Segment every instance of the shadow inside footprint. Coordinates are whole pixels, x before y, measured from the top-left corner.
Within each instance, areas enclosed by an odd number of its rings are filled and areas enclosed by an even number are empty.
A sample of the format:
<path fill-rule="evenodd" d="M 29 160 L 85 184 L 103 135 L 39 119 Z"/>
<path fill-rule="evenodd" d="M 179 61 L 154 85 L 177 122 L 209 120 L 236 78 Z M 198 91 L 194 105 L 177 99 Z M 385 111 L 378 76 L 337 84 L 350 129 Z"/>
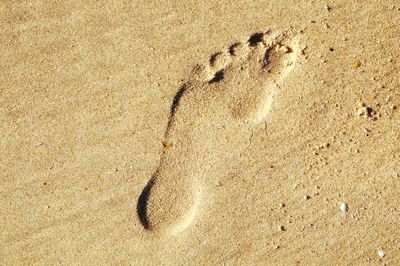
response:
<path fill-rule="evenodd" d="M 150 230 L 150 222 L 148 216 L 148 201 L 150 196 L 150 192 L 154 184 L 154 182 L 158 175 L 158 169 L 152 176 L 149 182 L 147 183 L 139 197 L 137 203 L 137 214 L 142 225 L 145 229 Z M 188 88 L 188 84 L 184 83 L 179 89 L 175 95 L 172 103 L 170 108 L 170 112 L 169 119 L 165 133 L 166 138 L 171 127 L 173 122 L 173 118 L 176 112 L 182 97 L 185 93 Z"/>
<path fill-rule="evenodd" d="M 173 99 L 173 101 L 170 108 L 170 120 L 174 115 L 179 104 L 181 98 L 184 94 L 188 86 L 185 82 L 179 89 L 175 95 Z"/>
<path fill-rule="evenodd" d="M 143 190 L 141 194 L 138 199 L 137 206 L 137 214 L 141 223 L 145 229 L 149 229 L 150 224 L 149 223 L 147 213 L 147 204 L 150 193 L 153 183 L 153 177 L 148 183 Z"/>
<path fill-rule="evenodd" d="M 253 47 L 257 45 L 258 43 L 262 42 L 262 37 L 263 39 L 264 34 L 263 32 L 259 32 L 257 33 L 253 33 L 255 34 L 251 35 L 248 41 L 250 46 Z"/>
<path fill-rule="evenodd" d="M 222 81 L 224 78 L 224 71 L 222 70 L 217 72 L 216 72 L 213 78 L 213 80 L 212 78 L 209 82 L 209 84 Z"/>

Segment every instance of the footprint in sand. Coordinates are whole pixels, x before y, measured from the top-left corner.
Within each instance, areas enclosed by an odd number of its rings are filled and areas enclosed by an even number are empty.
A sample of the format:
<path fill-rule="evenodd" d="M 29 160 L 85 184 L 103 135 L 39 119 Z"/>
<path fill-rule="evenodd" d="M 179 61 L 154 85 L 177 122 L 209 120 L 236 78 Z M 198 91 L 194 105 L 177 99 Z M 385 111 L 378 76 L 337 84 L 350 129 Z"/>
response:
<path fill-rule="evenodd" d="M 232 155 L 239 151 L 241 144 L 235 141 L 242 134 L 248 134 L 251 128 L 264 121 L 270 110 L 274 94 L 278 89 L 279 84 L 294 67 L 296 58 L 299 53 L 297 39 L 289 32 L 274 33 L 269 31 L 252 34 L 247 41 L 234 43 L 224 51 L 213 54 L 205 66 L 198 65 L 194 69 L 187 82 L 179 89 L 172 102 L 169 119 L 165 134 L 164 147 L 159 166 L 144 189 L 138 200 L 137 211 L 141 223 L 147 230 L 177 232 L 187 227 L 195 217 L 196 211 L 202 199 L 201 190 L 202 184 L 212 177 L 227 162 L 232 161 Z"/>

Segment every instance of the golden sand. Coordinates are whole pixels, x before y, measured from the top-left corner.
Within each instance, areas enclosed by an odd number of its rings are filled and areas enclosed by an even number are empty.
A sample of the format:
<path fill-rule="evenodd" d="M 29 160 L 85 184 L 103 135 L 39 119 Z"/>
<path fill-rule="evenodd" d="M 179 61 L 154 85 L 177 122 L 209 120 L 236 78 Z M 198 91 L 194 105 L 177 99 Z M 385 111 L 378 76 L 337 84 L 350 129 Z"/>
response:
<path fill-rule="evenodd" d="M 399 209 L 400 175 L 400 83 L 399 75 L 400 9 L 399 1 L 222 1 L 145 1 L 109 3 L 13 1 L 0 2 L 0 178 L 0 265 L 56 264 L 211 265 L 356 265 L 385 263 L 395 265 L 400 264 L 400 216 Z"/>

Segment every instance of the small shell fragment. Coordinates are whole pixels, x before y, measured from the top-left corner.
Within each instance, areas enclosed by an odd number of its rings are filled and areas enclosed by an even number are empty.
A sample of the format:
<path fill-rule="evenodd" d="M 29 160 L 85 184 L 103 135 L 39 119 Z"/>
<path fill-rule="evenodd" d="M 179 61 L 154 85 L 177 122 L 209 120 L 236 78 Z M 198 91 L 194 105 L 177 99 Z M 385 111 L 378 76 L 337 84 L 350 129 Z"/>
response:
<path fill-rule="evenodd" d="M 382 258 L 385 256 L 385 252 L 383 250 L 379 250 L 378 252 L 378 256 Z"/>
<path fill-rule="evenodd" d="M 341 203 L 339 209 L 340 207 L 340 211 L 343 212 L 347 212 L 348 210 L 348 204 L 346 203 Z"/>

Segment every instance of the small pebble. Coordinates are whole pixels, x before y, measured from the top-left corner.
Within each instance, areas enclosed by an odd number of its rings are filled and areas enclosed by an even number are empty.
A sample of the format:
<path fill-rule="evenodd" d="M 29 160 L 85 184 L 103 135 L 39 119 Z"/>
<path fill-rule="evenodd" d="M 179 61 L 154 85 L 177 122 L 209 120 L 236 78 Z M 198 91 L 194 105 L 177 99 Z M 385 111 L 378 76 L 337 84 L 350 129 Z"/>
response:
<path fill-rule="evenodd" d="M 376 113 L 371 107 L 363 106 L 364 107 L 360 107 L 357 111 L 357 115 L 359 116 L 363 116 L 369 118 L 374 118 L 376 114 Z"/>
<path fill-rule="evenodd" d="M 353 64 L 352 67 L 355 69 L 360 67 L 361 65 L 361 61 L 360 60 L 356 60 Z"/>
<path fill-rule="evenodd" d="M 383 250 L 379 250 L 378 252 L 378 256 L 382 258 L 385 256 L 385 252 Z"/>
<path fill-rule="evenodd" d="M 331 11 L 332 7 L 328 5 L 325 5 L 324 7 L 329 13 Z"/>
<path fill-rule="evenodd" d="M 165 140 L 161 142 L 164 147 L 167 148 L 171 148 L 173 146 L 172 142 Z"/>
<path fill-rule="evenodd" d="M 348 210 L 348 204 L 346 203 L 341 203 L 339 208 L 341 208 L 339 209 L 343 212 L 347 212 Z"/>
<path fill-rule="evenodd" d="M 303 198 L 306 200 L 309 200 L 311 197 L 309 195 L 305 195 Z"/>
<path fill-rule="evenodd" d="M 282 224 L 280 227 L 279 225 L 279 230 L 282 231 L 286 231 L 286 229 Z"/>

